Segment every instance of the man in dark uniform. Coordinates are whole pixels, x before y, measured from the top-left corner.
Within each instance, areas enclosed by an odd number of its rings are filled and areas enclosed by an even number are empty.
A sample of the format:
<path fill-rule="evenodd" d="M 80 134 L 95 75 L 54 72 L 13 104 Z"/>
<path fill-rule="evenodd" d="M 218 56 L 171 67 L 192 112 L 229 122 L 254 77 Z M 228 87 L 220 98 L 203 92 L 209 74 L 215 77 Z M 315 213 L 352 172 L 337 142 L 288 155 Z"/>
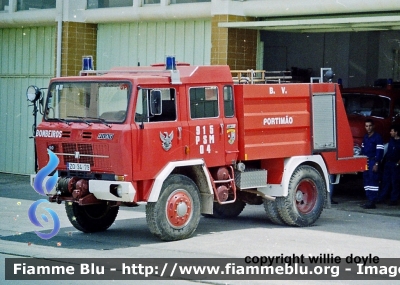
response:
<path fill-rule="evenodd" d="M 379 194 L 378 201 L 384 201 L 390 193 L 390 200 L 388 205 L 393 206 L 397 205 L 397 201 L 400 195 L 400 138 L 399 126 L 392 126 L 390 132 L 391 138 L 389 142 L 387 152 L 385 156 L 384 163 L 383 182 L 381 191 Z"/>
<path fill-rule="evenodd" d="M 379 175 L 378 168 L 383 156 L 384 151 L 384 147 L 382 137 L 374 131 L 375 126 L 372 119 L 366 119 L 365 122 L 365 128 L 367 132 L 363 139 L 362 146 L 361 154 L 368 157 L 366 169 L 363 173 L 363 179 L 364 187 L 368 201 L 369 202 L 361 206 L 365 209 L 375 209 L 376 207 L 375 203 L 376 203 L 378 194 L 379 186 L 379 181 L 380 177 Z"/>

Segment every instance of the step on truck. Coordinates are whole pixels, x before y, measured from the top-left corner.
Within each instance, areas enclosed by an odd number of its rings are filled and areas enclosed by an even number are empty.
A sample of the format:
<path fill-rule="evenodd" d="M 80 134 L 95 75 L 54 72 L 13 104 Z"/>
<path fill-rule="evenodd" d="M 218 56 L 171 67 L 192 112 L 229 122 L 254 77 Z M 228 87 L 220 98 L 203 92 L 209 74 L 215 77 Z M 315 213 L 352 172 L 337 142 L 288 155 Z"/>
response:
<path fill-rule="evenodd" d="M 79 76 L 54 78 L 50 82 L 46 97 L 35 85 L 27 89 L 27 98 L 34 101 L 42 97 L 43 117 L 35 132 L 35 145 L 38 169 L 48 166 L 51 152 L 59 159 L 56 170 L 44 180 L 58 175 L 57 183 L 47 194 L 50 202 L 64 203 L 68 218 L 74 227 L 85 233 L 104 231 L 114 223 L 120 207 L 145 205 L 147 224 L 151 233 L 165 241 L 185 239 L 193 235 L 201 217 L 230 218 L 238 216 L 247 204 L 263 205 L 268 218 L 275 224 L 305 227 L 315 223 L 326 205 L 330 203 L 328 192 L 331 173 L 336 175 L 364 171 L 366 163 L 365 157 L 353 155 L 352 136 L 338 85 L 333 83 L 235 84 L 229 66 L 194 66 L 176 63 L 174 57 L 167 57 L 166 63 L 143 67 L 118 67 L 107 71 L 83 70 Z M 32 175 L 32 186 L 36 178 Z"/>

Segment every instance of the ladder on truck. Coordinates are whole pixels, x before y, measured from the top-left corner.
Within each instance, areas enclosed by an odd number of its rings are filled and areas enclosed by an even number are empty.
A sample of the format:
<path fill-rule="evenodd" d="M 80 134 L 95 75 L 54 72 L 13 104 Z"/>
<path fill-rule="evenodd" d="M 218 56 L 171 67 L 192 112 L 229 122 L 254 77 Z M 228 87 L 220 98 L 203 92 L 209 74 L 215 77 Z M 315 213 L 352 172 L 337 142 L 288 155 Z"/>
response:
<path fill-rule="evenodd" d="M 292 80 L 291 71 L 275 71 L 257 70 L 250 69 L 246 70 L 233 70 L 231 71 L 234 83 L 243 84 L 255 84 L 276 83 L 287 83 Z"/>

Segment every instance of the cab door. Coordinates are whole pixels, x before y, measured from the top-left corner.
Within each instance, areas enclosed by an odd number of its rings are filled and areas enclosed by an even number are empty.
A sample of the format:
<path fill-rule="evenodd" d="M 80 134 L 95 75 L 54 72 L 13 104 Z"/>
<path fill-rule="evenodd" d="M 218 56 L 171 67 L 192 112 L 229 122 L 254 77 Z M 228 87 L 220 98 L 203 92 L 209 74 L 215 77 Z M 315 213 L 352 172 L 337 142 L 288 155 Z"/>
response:
<path fill-rule="evenodd" d="M 167 88 L 143 88 L 138 91 L 138 98 L 136 104 L 135 121 L 137 138 L 133 140 L 136 155 L 135 159 L 140 167 L 134 176 L 139 180 L 151 179 L 155 177 L 158 172 L 166 166 L 169 162 L 183 160 L 185 155 L 185 144 L 182 137 L 182 123 L 178 118 L 178 98 L 177 89 L 169 87 Z"/>
<path fill-rule="evenodd" d="M 189 110 L 188 126 L 189 130 L 189 141 L 190 159 L 195 159 L 200 158 L 204 159 L 208 167 L 219 166 L 225 164 L 225 124 L 222 117 L 222 113 L 220 102 L 222 97 L 217 86 L 198 86 L 188 88 Z"/>

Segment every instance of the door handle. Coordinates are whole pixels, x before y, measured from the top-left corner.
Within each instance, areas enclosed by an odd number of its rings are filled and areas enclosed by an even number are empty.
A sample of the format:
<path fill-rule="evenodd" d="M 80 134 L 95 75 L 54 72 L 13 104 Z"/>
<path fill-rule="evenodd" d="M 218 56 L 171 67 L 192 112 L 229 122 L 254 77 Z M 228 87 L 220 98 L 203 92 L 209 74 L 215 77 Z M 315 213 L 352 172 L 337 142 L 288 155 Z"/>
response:
<path fill-rule="evenodd" d="M 220 130 L 222 136 L 224 133 L 224 124 L 222 123 L 220 123 Z"/>
<path fill-rule="evenodd" d="M 178 127 L 178 140 L 181 140 L 182 136 L 182 127 Z"/>

